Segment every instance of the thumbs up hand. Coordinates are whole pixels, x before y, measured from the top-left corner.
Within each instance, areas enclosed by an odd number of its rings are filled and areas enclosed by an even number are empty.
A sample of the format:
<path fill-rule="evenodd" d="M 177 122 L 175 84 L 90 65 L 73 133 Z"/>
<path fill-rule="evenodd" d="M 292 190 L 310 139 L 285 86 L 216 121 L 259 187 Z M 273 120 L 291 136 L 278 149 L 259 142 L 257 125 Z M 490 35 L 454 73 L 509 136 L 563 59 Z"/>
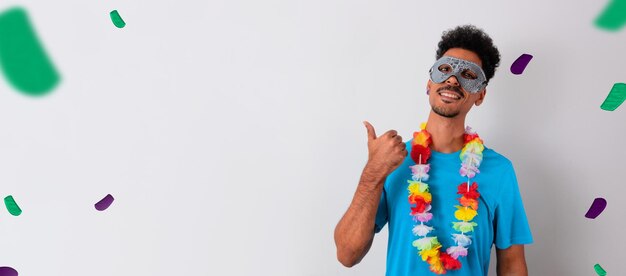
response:
<path fill-rule="evenodd" d="M 387 175 L 400 166 L 407 155 L 406 147 L 400 135 L 397 135 L 397 131 L 393 130 L 389 130 L 379 137 L 376 137 L 375 128 L 368 122 L 364 120 L 364 124 L 367 130 L 369 158 L 368 163 Z"/>

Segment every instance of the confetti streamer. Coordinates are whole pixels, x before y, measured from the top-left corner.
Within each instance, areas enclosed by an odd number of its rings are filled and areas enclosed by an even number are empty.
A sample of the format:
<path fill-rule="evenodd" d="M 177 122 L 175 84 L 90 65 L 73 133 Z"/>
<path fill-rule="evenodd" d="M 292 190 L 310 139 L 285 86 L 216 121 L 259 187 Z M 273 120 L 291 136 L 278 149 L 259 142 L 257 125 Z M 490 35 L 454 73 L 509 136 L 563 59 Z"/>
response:
<path fill-rule="evenodd" d="M 613 111 L 615 110 L 625 101 L 626 97 L 626 84 L 624 83 L 615 83 L 609 94 L 601 106 L 601 109 L 608 111 Z"/>
<path fill-rule="evenodd" d="M 0 276 L 18 276 L 18 272 L 14 269 L 10 267 L 0 267 Z"/>
<path fill-rule="evenodd" d="M 117 10 L 114 10 L 110 12 L 110 17 L 114 25 L 119 28 L 124 28 L 126 25 L 125 21 L 122 18 L 119 14 Z"/>
<path fill-rule="evenodd" d="M 532 55 L 528 54 L 523 54 L 515 60 L 511 66 L 510 70 L 513 74 L 518 75 L 522 74 L 526 67 L 533 57 Z"/>
<path fill-rule="evenodd" d="M 10 214 L 14 216 L 19 216 L 22 212 L 22 211 L 11 195 L 8 196 L 4 198 L 5 205 Z"/>
<path fill-rule="evenodd" d="M 109 193 L 107 196 L 106 196 L 94 205 L 97 211 L 103 211 L 105 210 L 113 203 L 114 199 Z"/>
<path fill-rule="evenodd" d="M 607 205 L 607 201 L 603 198 L 595 198 L 593 202 L 587 213 L 586 212 L 585 217 L 592 219 L 594 219 L 600 215 L 606 207 Z"/>
<path fill-rule="evenodd" d="M 621 29 L 626 23 L 626 0 L 612 0 L 606 7 L 601 14 L 597 17 L 595 21 L 595 25 L 600 28 L 610 31 L 617 31 Z"/>
<path fill-rule="evenodd" d="M 21 93 L 31 96 L 40 96 L 48 94 L 60 82 L 60 77 L 51 61 L 47 55 L 34 30 L 30 22 L 26 11 L 20 7 L 16 7 L 0 13 L 0 65 L 9 83 Z"/>

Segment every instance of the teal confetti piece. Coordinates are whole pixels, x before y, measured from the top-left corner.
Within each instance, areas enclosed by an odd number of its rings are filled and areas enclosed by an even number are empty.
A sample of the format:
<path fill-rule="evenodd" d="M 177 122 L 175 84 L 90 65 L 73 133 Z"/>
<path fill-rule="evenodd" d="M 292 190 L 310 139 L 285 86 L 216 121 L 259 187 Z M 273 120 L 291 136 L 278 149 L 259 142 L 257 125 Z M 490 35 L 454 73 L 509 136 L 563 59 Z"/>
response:
<path fill-rule="evenodd" d="M 594 267 L 596 273 L 600 276 L 606 276 L 607 273 L 606 272 L 599 264 L 595 264 Z"/>
<path fill-rule="evenodd" d="M 626 84 L 624 83 L 615 83 L 609 94 L 601 106 L 601 109 L 608 111 L 613 111 L 617 109 L 626 99 Z"/>
<path fill-rule="evenodd" d="M 626 23 L 626 0 L 611 0 L 611 3 L 609 3 L 601 14 L 597 17 L 595 21 L 595 25 L 600 28 L 611 31 L 617 31 L 621 29 Z"/>
<path fill-rule="evenodd" d="M 14 216 L 19 216 L 22 212 L 22 211 L 15 201 L 13 197 L 10 195 L 6 197 L 5 196 L 4 200 L 6 207 L 10 214 Z"/>
<path fill-rule="evenodd" d="M 117 28 L 124 28 L 126 25 L 125 21 L 122 18 L 119 14 L 117 10 L 114 10 L 110 12 L 110 16 L 113 23 Z"/>
<path fill-rule="evenodd" d="M 60 82 L 60 76 L 44 49 L 38 38 L 25 10 L 19 7 L 15 7 L 0 13 L 0 65 L 6 78 L 12 86 L 22 93 L 31 96 L 42 96 L 48 94 Z"/>

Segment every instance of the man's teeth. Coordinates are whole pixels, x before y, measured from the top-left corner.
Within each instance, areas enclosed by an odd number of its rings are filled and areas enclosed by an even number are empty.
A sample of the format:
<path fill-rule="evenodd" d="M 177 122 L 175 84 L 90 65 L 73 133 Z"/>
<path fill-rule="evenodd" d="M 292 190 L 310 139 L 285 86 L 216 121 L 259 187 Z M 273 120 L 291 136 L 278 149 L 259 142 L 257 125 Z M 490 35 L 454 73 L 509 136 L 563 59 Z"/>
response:
<path fill-rule="evenodd" d="M 460 99 L 460 97 L 458 95 L 444 92 L 445 93 L 441 93 L 442 96 L 448 97 L 456 99 Z"/>

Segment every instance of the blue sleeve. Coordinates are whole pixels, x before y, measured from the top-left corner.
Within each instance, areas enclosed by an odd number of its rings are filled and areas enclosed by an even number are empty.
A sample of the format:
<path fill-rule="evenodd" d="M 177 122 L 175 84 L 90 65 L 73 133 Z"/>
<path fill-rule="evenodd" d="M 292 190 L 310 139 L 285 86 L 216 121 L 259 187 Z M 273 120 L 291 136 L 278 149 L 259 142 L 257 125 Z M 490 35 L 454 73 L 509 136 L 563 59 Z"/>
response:
<path fill-rule="evenodd" d="M 501 188 L 498 199 L 497 205 L 495 209 L 495 220 L 494 224 L 495 238 L 495 244 L 498 249 L 505 249 L 514 244 L 531 244 L 533 240 L 529 225 L 525 212 L 514 169 L 510 161 L 505 171 L 499 184 Z"/>
<path fill-rule="evenodd" d="M 388 221 L 388 213 L 385 188 L 383 186 L 383 192 L 382 190 L 381 198 L 379 203 L 375 220 L 375 233 L 379 233 Z"/>

